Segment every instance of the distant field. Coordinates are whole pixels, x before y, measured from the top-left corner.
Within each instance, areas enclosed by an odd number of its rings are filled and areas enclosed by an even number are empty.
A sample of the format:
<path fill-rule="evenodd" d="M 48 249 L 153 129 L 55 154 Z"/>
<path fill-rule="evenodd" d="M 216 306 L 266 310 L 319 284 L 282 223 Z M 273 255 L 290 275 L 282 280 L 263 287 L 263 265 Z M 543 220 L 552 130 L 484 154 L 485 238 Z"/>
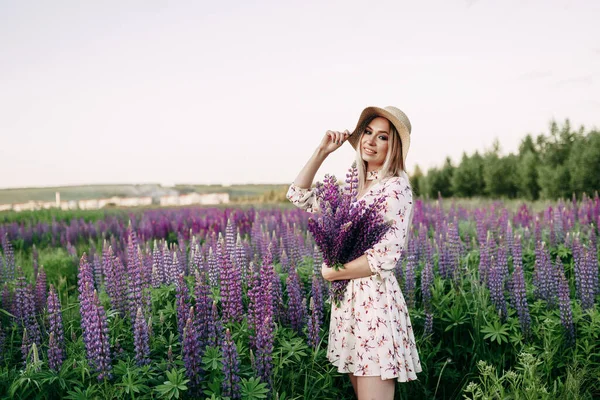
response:
<path fill-rule="evenodd" d="M 243 201 L 247 199 L 254 199 L 261 196 L 276 197 L 287 190 L 288 184 L 256 184 L 223 186 L 219 185 L 177 185 L 173 187 L 166 187 L 156 184 L 141 184 L 139 185 L 97 185 L 75 186 L 32 188 L 0 189 L 0 204 L 24 203 L 31 200 L 36 201 L 55 201 L 55 192 L 60 192 L 61 201 L 92 199 L 97 198 L 106 198 L 114 196 L 126 197 L 149 196 L 160 196 L 179 193 L 184 194 L 194 192 L 202 193 L 221 192 L 229 193 L 231 201 Z"/>

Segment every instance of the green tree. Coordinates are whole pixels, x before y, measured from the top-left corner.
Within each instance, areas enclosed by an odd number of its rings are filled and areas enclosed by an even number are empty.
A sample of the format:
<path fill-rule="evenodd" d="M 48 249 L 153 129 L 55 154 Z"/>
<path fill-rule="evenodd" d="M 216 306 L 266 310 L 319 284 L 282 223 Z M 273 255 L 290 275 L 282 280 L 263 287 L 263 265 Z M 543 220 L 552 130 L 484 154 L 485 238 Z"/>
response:
<path fill-rule="evenodd" d="M 556 122 L 552 121 L 550 125 L 550 134 L 548 138 L 540 134 L 537 139 L 537 144 L 540 150 L 540 166 L 538 170 L 539 177 L 540 197 L 548 199 L 565 198 L 569 198 L 572 192 L 571 181 L 571 172 L 567 163 L 575 142 L 582 139 L 584 129 L 582 126 L 578 133 L 572 130 L 568 118 L 560 129 Z"/>
<path fill-rule="evenodd" d="M 484 159 L 484 169 L 483 174 L 485 185 L 485 190 L 488 195 L 495 198 L 499 198 L 504 197 L 513 198 L 517 197 L 518 190 L 516 182 L 517 180 L 517 157 L 512 153 L 505 157 L 500 157 L 500 145 L 497 138 L 493 144 L 492 149 L 486 152 Z"/>
<path fill-rule="evenodd" d="M 536 154 L 529 149 L 526 152 L 521 154 L 518 161 L 517 172 L 517 177 L 516 181 L 518 189 L 519 195 L 529 200 L 537 200 L 539 197 L 540 188 L 538 182 L 538 170 L 539 160 Z"/>
<path fill-rule="evenodd" d="M 422 171 L 418 165 L 416 165 L 413 173 L 410 177 L 410 179 L 413 191 L 416 197 L 422 194 L 421 187 L 422 183 L 421 181 L 425 178 Z"/>
<path fill-rule="evenodd" d="M 448 156 L 441 170 L 431 169 L 428 172 L 428 193 L 431 198 L 438 198 L 438 192 L 444 197 L 452 197 L 453 193 L 451 183 L 452 177 L 455 169 L 452 164 L 451 160 Z"/>
<path fill-rule="evenodd" d="M 600 189 L 600 132 L 596 131 L 592 131 L 585 137 L 578 139 L 574 144 L 567 163 L 570 174 L 570 180 L 571 188 L 579 198 L 584 192 L 591 196 Z"/>
<path fill-rule="evenodd" d="M 452 190 L 455 196 L 460 197 L 469 197 L 482 195 L 485 186 L 483 178 L 483 159 L 477 152 L 471 157 L 467 156 L 467 154 L 463 152 L 461 162 L 455 169 L 451 180 Z"/>

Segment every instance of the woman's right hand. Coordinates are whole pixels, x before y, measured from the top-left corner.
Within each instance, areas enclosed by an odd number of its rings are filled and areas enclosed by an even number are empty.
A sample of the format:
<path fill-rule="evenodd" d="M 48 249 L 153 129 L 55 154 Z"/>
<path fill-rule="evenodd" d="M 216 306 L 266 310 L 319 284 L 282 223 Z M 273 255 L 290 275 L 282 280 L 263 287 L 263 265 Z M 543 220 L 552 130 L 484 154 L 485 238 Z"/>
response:
<path fill-rule="evenodd" d="M 326 154 L 329 154 L 341 147 L 342 144 L 348 139 L 351 134 L 348 130 L 341 132 L 328 130 L 324 136 L 318 148 Z"/>

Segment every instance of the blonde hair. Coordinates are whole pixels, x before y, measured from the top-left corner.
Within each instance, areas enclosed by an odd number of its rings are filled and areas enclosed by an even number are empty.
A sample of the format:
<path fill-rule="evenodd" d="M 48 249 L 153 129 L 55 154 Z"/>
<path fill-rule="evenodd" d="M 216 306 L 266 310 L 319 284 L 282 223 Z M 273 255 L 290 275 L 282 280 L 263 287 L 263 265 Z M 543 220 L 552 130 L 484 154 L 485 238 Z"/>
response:
<path fill-rule="evenodd" d="M 408 174 L 405 172 L 402 155 L 402 143 L 398 132 L 394 125 L 388 120 L 390 131 L 388 149 L 384 163 L 379 173 L 379 179 L 396 176 L 403 176 L 410 185 Z M 367 166 L 367 162 L 362 159 L 361 154 L 361 140 L 367 127 L 377 116 L 366 118 L 355 132 L 360 135 L 356 147 L 356 164 L 359 177 L 358 190 L 361 194 L 366 184 Z"/>

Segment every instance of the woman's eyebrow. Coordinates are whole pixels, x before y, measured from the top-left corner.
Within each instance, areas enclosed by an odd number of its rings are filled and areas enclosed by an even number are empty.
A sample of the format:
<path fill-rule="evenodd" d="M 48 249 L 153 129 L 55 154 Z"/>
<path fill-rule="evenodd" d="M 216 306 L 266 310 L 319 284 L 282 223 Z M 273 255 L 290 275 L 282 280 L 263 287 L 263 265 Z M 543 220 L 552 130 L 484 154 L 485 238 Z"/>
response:
<path fill-rule="evenodd" d="M 381 133 L 385 133 L 389 135 L 389 133 L 387 131 L 383 130 L 377 132 Z M 374 131 L 374 129 L 370 126 L 368 124 L 367 128 L 368 128 L 372 131 Z"/>

